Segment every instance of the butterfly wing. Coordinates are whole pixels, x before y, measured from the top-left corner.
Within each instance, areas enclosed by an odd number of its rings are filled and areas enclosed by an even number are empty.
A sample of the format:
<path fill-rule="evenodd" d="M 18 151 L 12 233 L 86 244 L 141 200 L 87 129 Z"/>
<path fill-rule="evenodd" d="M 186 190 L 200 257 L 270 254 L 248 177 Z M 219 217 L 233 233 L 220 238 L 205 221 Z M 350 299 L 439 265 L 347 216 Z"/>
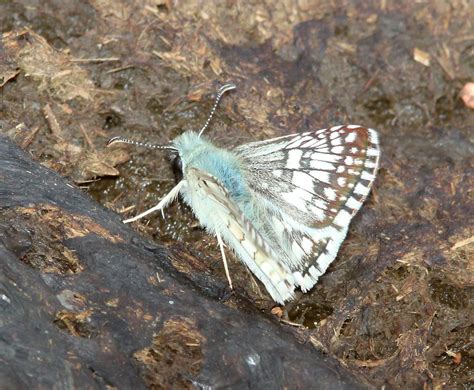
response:
<path fill-rule="evenodd" d="M 273 252 L 272 261 L 290 269 L 295 283 L 286 295 L 290 298 L 296 286 L 301 286 L 303 291 L 309 290 L 326 270 L 336 256 L 338 250 L 346 235 L 350 221 L 362 205 L 369 192 L 375 178 L 380 152 L 377 132 L 354 124 L 276 138 L 271 140 L 246 144 L 233 150 L 241 158 L 246 179 L 252 192 L 259 224 L 256 228 Z"/>
<path fill-rule="evenodd" d="M 192 207 L 194 212 L 201 223 L 212 235 L 218 231 L 225 241 L 234 249 L 238 256 L 258 278 L 262 281 L 272 297 L 277 302 L 282 303 L 292 297 L 295 286 L 293 273 L 286 263 L 278 260 L 278 256 L 265 238 L 248 218 L 243 213 L 237 203 L 232 200 L 226 188 L 221 184 L 217 178 L 206 172 L 195 167 L 187 169 L 186 176 L 187 185 L 183 194 L 186 202 Z"/>

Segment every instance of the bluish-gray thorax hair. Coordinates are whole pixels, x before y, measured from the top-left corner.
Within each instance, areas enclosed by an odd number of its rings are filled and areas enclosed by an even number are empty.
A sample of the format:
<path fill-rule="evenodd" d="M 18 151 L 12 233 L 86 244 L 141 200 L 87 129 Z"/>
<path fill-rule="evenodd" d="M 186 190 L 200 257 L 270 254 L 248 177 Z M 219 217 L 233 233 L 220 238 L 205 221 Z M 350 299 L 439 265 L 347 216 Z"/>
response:
<path fill-rule="evenodd" d="M 186 177 L 186 169 L 193 167 L 197 168 L 210 174 L 217 178 L 220 183 L 226 188 L 230 195 L 234 200 L 244 202 L 248 200 L 250 194 L 244 180 L 242 171 L 240 167 L 238 158 L 232 152 L 219 148 L 203 137 L 192 131 L 187 131 L 174 139 L 171 145 L 177 149 L 182 162 L 182 168 L 184 177 Z"/>

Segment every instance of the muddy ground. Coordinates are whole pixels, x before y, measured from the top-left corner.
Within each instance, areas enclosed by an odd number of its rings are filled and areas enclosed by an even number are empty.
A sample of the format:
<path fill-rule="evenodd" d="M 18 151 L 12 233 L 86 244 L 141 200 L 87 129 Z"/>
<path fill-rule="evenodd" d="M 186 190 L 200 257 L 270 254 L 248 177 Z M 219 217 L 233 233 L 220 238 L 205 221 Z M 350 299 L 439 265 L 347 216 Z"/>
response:
<path fill-rule="evenodd" d="M 3 35 L 0 50 L 0 130 L 39 161 L 76 184 L 98 201 L 128 218 L 154 205 L 174 185 L 174 172 L 165 153 L 128 147 L 104 148 L 109 137 L 119 135 L 163 145 L 186 129 L 199 129 L 208 115 L 216 88 L 224 82 L 235 82 L 238 90 L 225 97 L 208 134 L 218 143 L 224 146 L 343 123 L 357 123 L 379 130 L 383 149 L 380 171 L 371 196 L 354 221 L 337 258 L 314 289 L 278 311 L 262 287 L 235 258 L 229 260 L 236 293 L 247 298 L 265 314 L 299 327 L 302 337 L 375 386 L 387 385 L 396 388 L 468 388 L 474 384 L 473 330 L 474 253 L 473 202 L 474 111 L 466 107 L 458 96 L 463 86 L 474 78 L 474 8 L 469 1 L 394 2 L 382 1 L 159 1 L 31 1 L 0 1 L 0 25 Z M 193 277 L 200 273 L 226 281 L 216 241 L 200 229 L 190 210 L 178 202 L 169 207 L 163 219 L 159 214 L 132 226 L 170 251 L 174 266 Z"/>

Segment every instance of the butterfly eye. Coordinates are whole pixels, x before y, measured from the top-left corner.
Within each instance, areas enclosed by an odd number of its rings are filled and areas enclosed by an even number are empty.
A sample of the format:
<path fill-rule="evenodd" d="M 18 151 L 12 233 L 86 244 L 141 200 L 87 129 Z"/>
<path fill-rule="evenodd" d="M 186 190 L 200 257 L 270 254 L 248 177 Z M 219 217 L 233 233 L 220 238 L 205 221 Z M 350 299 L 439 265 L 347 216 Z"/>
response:
<path fill-rule="evenodd" d="M 179 155 L 176 155 L 173 159 L 172 163 L 172 167 L 173 171 L 176 181 L 180 182 L 183 178 L 183 170 L 182 161 Z"/>

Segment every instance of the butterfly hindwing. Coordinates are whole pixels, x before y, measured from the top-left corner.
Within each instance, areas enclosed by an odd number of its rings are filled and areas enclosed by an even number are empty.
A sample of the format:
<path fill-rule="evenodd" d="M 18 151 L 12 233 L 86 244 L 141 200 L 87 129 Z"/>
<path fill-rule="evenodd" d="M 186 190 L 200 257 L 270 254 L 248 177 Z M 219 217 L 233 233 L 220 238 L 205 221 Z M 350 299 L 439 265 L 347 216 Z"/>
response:
<path fill-rule="evenodd" d="M 277 260 L 277 255 L 269 244 L 266 238 L 262 236 L 254 225 L 243 213 L 238 204 L 231 199 L 226 188 L 213 175 L 194 167 L 188 170 L 187 176 L 188 188 L 192 189 L 191 198 L 191 204 L 201 204 L 193 208 L 201 222 L 211 233 L 215 233 L 216 227 L 224 239 L 236 252 L 239 257 L 248 267 L 263 283 L 275 301 L 282 303 L 292 297 L 295 284 L 293 273 L 285 263 Z M 207 215 L 203 218 L 199 216 L 200 211 L 205 209 L 213 211 L 204 213 Z"/>

